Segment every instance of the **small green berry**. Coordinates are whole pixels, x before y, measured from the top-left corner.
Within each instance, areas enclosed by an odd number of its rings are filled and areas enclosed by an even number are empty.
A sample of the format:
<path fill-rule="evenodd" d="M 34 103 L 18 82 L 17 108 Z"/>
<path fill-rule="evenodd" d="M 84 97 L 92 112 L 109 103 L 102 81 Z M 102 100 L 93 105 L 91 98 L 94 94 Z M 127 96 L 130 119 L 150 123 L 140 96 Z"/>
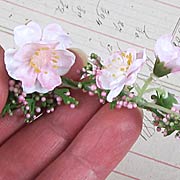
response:
<path fill-rule="evenodd" d="M 78 88 L 82 89 L 80 88 L 82 88 L 82 83 L 80 81 L 78 84 Z"/>
<path fill-rule="evenodd" d="M 169 126 L 170 125 L 172 128 L 174 126 L 174 122 L 170 122 Z"/>
<path fill-rule="evenodd" d="M 91 54 L 90 58 L 93 59 L 97 59 L 98 57 L 95 53 L 91 53 Z"/>

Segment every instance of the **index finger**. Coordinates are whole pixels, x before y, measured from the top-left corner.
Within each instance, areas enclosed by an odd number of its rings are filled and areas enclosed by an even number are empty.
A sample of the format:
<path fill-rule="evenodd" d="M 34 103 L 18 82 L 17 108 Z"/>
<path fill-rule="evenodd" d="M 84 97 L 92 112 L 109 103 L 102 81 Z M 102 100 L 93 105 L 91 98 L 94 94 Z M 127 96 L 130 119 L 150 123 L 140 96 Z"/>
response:
<path fill-rule="evenodd" d="M 0 112 L 1 112 L 6 102 L 8 95 L 8 75 L 5 69 L 4 58 L 4 51 L 2 47 L 0 45 L 0 95 L 1 93 L 0 98 L 1 96 L 0 105 Z"/>

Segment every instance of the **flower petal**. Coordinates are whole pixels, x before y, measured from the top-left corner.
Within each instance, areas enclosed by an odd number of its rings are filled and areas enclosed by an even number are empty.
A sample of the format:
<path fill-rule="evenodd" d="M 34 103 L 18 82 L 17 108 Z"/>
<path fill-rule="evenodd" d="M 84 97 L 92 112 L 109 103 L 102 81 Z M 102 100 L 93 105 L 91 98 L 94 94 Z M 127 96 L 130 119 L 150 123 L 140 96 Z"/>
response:
<path fill-rule="evenodd" d="M 42 39 L 44 42 L 44 40 L 47 41 L 57 41 L 59 43 L 56 48 L 57 49 L 64 49 L 69 48 L 72 43 L 69 37 L 63 30 L 60 25 L 56 24 L 50 24 L 44 28 Z"/>
<path fill-rule="evenodd" d="M 105 70 L 102 70 L 98 72 L 96 76 L 96 83 L 99 88 L 104 89 L 111 89 L 111 82 L 113 81 L 112 78 L 110 78 L 109 72 Z"/>
<path fill-rule="evenodd" d="M 30 67 L 28 62 L 26 63 L 24 63 L 19 66 L 13 73 L 12 71 L 12 75 L 11 77 L 17 80 L 20 80 L 22 82 L 22 86 L 25 87 L 30 87 L 34 86 L 36 79 L 37 75 L 34 71 L 33 68 Z"/>
<path fill-rule="evenodd" d="M 35 92 L 43 93 L 47 93 L 49 90 L 42 87 L 39 82 L 40 81 L 36 80 L 34 85 L 30 87 L 24 86 L 23 87 L 24 92 L 28 93 L 27 94 Z"/>
<path fill-rule="evenodd" d="M 15 27 L 14 32 L 14 39 L 16 44 L 20 47 L 27 43 L 31 43 L 40 41 L 41 37 L 41 30 L 40 26 L 36 23 L 35 22 L 31 22 L 26 25 L 23 25 Z"/>
<path fill-rule="evenodd" d="M 111 81 L 110 85 L 111 87 L 111 89 L 113 89 L 119 86 L 119 84 L 125 83 L 126 79 L 126 76 L 123 74 L 119 75 L 116 79 L 116 80 Z"/>
<path fill-rule="evenodd" d="M 117 97 L 122 90 L 124 86 L 124 83 L 120 84 L 119 85 L 119 86 L 113 89 L 112 88 L 107 97 L 107 101 L 110 102 L 114 101 L 113 100 L 113 98 Z"/>
<path fill-rule="evenodd" d="M 106 67 L 110 65 L 111 63 L 112 65 L 112 60 L 115 59 L 119 58 L 122 59 L 121 55 L 122 53 L 122 51 L 115 51 L 117 52 L 113 52 L 110 56 L 109 55 L 107 59 L 107 56 L 104 61 L 102 58 L 101 63 L 102 65 Z"/>
<path fill-rule="evenodd" d="M 137 75 L 142 68 L 142 67 L 146 60 L 146 57 L 145 48 L 144 51 L 136 54 L 137 57 L 142 59 L 135 59 L 133 63 L 131 65 L 127 72 L 127 73 L 126 83 L 124 84 L 129 85 L 133 85 L 131 84 L 135 83 L 136 79 L 137 79 Z"/>
<path fill-rule="evenodd" d="M 167 67 L 171 69 L 171 72 L 176 73 L 174 72 L 179 72 L 180 70 L 180 47 L 179 50 L 179 54 L 177 55 L 177 59 L 174 59 L 166 64 L 166 68 Z"/>
<path fill-rule="evenodd" d="M 59 75 L 54 73 L 53 71 L 48 71 L 48 73 L 43 73 L 43 72 L 38 75 L 38 79 L 40 83 L 41 86 L 49 91 L 53 90 L 55 87 L 59 86 L 62 82 L 62 81 Z"/>
<path fill-rule="evenodd" d="M 57 63 L 54 63 L 52 60 L 52 69 L 54 65 L 56 67 L 54 68 L 59 67 L 57 70 L 57 74 L 61 76 L 64 75 L 68 72 L 75 62 L 75 55 L 71 52 L 67 50 L 57 50 L 56 53 L 59 58 L 60 59 L 54 59 L 57 60 Z"/>
<path fill-rule="evenodd" d="M 133 58 L 133 60 L 137 58 L 136 55 L 137 55 L 137 51 L 136 50 L 132 48 L 128 48 L 126 51 L 127 54 L 131 54 Z"/>
<path fill-rule="evenodd" d="M 6 69 L 10 77 L 11 76 L 12 78 L 14 71 L 23 63 L 16 61 L 14 58 L 15 53 L 16 55 L 17 50 L 13 49 L 7 49 L 5 52 L 4 60 L 5 62 Z"/>
<path fill-rule="evenodd" d="M 30 60 L 33 55 L 35 52 L 40 46 L 39 44 L 32 43 L 30 44 L 26 44 L 23 46 L 18 50 L 17 51 L 14 56 L 14 59 L 17 61 L 21 61 L 21 62 Z"/>
<path fill-rule="evenodd" d="M 134 84 L 137 78 L 138 71 L 136 72 L 134 72 L 131 74 L 126 78 L 126 82 L 125 85 L 130 85 Z"/>
<path fill-rule="evenodd" d="M 177 101 L 177 103 L 174 103 L 173 106 L 174 108 L 175 106 L 176 110 L 180 110 L 180 97 L 176 96 L 174 97 Z"/>
<path fill-rule="evenodd" d="M 171 41 L 172 41 L 172 35 L 163 35 L 165 36 L 161 36 L 157 41 L 155 45 L 155 52 L 156 56 L 158 56 L 160 60 L 161 61 L 165 62 L 165 64 L 171 61 L 173 60 L 171 59 L 175 59 L 177 58 L 178 48 L 173 45 Z"/>
<path fill-rule="evenodd" d="M 145 48 L 144 50 L 140 52 L 135 55 L 137 57 L 134 57 L 134 61 L 133 62 L 129 68 L 127 72 L 127 76 L 128 76 L 133 73 L 135 72 L 139 72 L 141 69 L 147 58 L 146 55 Z"/>

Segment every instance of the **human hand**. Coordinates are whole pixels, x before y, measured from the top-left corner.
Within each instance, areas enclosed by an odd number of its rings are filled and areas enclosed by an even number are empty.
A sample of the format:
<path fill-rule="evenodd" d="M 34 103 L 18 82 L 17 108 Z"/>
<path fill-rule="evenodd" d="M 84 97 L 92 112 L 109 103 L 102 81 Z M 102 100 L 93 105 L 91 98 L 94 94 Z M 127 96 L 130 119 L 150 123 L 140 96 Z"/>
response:
<path fill-rule="evenodd" d="M 72 91 L 73 96 L 79 100 L 80 104 L 76 109 L 70 109 L 66 104 L 56 108 L 54 113 L 45 115 L 31 124 L 26 125 L 23 121 L 23 117 L 20 111 L 17 111 L 12 117 L 8 116 L 0 119 L 0 179 L 7 180 L 26 180 L 30 179 L 45 180 L 104 180 L 108 175 L 123 158 L 139 136 L 142 125 L 142 117 L 140 111 L 136 109 L 129 110 L 125 108 L 118 110 L 110 110 L 109 105 L 101 106 L 96 96 L 91 97 L 85 93 L 75 90 L 77 91 Z M 1 94 L 0 111 L 1 111 L 6 101 L 8 94 L 8 77 L 4 67 L 3 56 L 3 51 L 1 47 L 0 54 L 0 90 Z M 83 66 L 81 53 L 76 53 L 76 63 L 68 75 L 73 78 L 77 79 L 79 78 L 76 70 L 81 68 Z"/>

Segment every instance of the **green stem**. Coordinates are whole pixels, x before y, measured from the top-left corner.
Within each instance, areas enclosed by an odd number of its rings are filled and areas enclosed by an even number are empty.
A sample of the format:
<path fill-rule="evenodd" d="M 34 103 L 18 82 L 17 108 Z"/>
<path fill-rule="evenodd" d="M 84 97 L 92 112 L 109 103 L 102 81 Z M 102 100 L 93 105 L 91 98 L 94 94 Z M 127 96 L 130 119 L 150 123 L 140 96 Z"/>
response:
<path fill-rule="evenodd" d="M 138 95 L 139 98 L 141 98 L 149 85 L 152 81 L 153 79 L 153 74 L 150 75 L 150 76 L 145 82 L 141 90 L 140 89 L 140 93 Z"/>
<path fill-rule="evenodd" d="M 156 104 L 152 103 L 149 103 L 147 102 L 143 104 L 145 108 L 146 107 L 147 107 L 155 109 L 163 112 L 169 114 L 173 114 L 178 117 L 180 118 L 180 114 L 173 111 L 171 111 L 171 110 Z"/>
<path fill-rule="evenodd" d="M 74 89 L 80 89 L 78 87 L 78 83 L 80 82 L 77 82 L 65 77 L 62 77 L 62 83 L 61 87 L 66 87 Z"/>
<path fill-rule="evenodd" d="M 138 84 L 136 82 L 134 85 L 135 89 L 137 92 L 139 94 L 141 90 Z"/>
<path fill-rule="evenodd" d="M 147 89 L 144 93 L 149 93 L 153 91 L 155 91 L 159 88 L 151 88 Z"/>

